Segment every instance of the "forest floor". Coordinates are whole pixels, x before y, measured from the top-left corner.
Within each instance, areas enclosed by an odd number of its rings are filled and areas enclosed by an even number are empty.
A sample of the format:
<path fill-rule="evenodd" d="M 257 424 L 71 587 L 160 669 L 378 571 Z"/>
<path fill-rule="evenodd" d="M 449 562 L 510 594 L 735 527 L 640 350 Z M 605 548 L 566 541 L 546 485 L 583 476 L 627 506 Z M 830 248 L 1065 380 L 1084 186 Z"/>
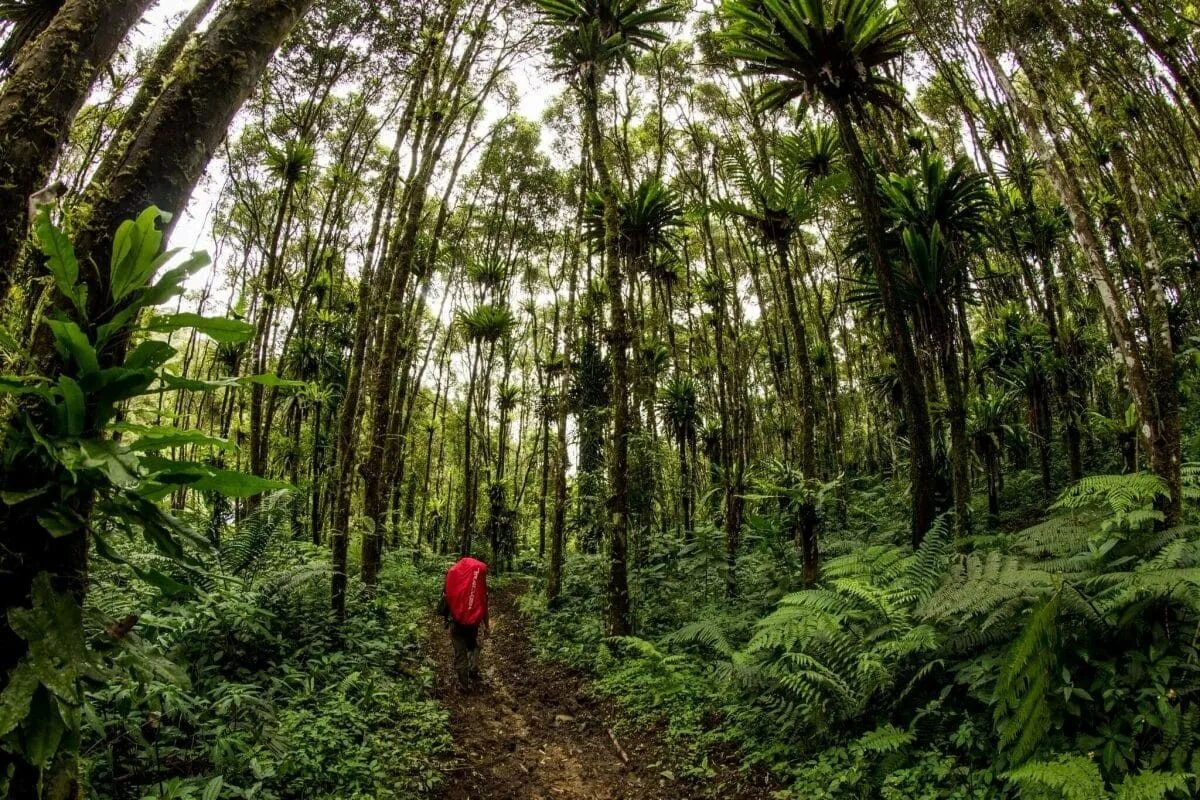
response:
<path fill-rule="evenodd" d="M 441 796 L 447 800 L 645 800 L 694 797 L 696 793 L 661 774 L 661 748 L 649 731 L 640 737 L 614 735 L 615 710 L 590 692 L 586 677 L 567 668 L 538 661 L 532 652 L 525 618 L 515 605 L 525 587 L 515 584 L 491 592 L 491 637 L 481 638 L 483 684 L 465 692 L 458 687 L 452 668 L 452 646 L 439 618 L 430 619 L 430 646 L 437 663 L 436 695 L 449 711 L 457 758 L 450 767 Z"/>

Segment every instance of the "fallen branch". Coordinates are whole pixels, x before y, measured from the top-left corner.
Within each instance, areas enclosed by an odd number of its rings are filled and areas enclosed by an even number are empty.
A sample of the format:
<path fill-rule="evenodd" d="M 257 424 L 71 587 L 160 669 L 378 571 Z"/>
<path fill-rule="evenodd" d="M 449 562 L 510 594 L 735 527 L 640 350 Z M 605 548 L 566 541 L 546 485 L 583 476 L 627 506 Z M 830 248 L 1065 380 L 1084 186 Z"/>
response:
<path fill-rule="evenodd" d="M 614 747 L 623 763 L 628 764 L 630 760 L 626 752 L 622 747 L 613 731 L 610 729 L 606 729 Z"/>

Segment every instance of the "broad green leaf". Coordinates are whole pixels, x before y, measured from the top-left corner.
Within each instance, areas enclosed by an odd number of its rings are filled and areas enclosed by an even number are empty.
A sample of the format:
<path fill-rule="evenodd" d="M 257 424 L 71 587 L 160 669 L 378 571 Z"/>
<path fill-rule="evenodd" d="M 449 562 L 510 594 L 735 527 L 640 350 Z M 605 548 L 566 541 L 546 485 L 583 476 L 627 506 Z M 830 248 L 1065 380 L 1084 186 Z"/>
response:
<path fill-rule="evenodd" d="M 160 332 L 169 332 L 184 328 L 193 328 L 207 335 L 218 342 L 235 344 L 247 341 L 254 336 L 255 328 L 248 323 L 226 317 L 204 317 L 190 311 L 156 318 L 147 325 L 148 330 Z"/>
<path fill-rule="evenodd" d="M 119 302 L 131 293 L 147 286 L 157 266 L 164 233 L 158 229 L 157 223 L 160 218 L 166 222 L 170 217 L 151 205 L 139 215 L 136 220 L 127 220 L 119 227 L 114 240 L 110 274 L 110 284 L 113 302 Z"/>
<path fill-rule="evenodd" d="M 150 568 L 142 568 L 130 564 L 132 570 L 141 580 L 158 589 L 163 596 L 173 598 L 189 595 L 197 595 L 198 591 L 194 587 L 179 581 L 159 570 Z"/>
<path fill-rule="evenodd" d="M 115 367 L 106 369 L 84 378 L 80 383 L 97 404 L 115 404 L 142 395 L 157 377 L 153 369 L 147 368 L 133 369 L 122 367 Z"/>
<path fill-rule="evenodd" d="M 51 221 L 48 207 L 43 206 L 39 211 L 36 227 L 37 237 L 41 251 L 47 258 L 47 266 L 60 293 L 71 301 L 79 311 L 83 311 L 83 295 L 78 285 L 79 273 L 79 265 L 71 243 L 64 233 Z"/>
<path fill-rule="evenodd" d="M 292 488 L 291 484 L 283 481 L 272 480 L 249 474 L 232 471 L 213 469 L 209 475 L 191 484 L 192 488 L 199 491 L 213 491 L 232 498 L 242 499 L 275 490 Z"/>
<path fill-rule="evenodd" d="M 44 494 L 50 489 L 49 485 L 44 485 L 35 489 L 23 491 L 8 491 L 0 492 L 0 501 L 3 501 L 6 505 L 13 506 Z"/>
<path fill-rule="evenodd" d="M 56 350 L 64 361 L 68 363 L 73 362 L 78 366 L 81 373 L 94 372 L 100 370 L 96 351 L 86 335 L 75 322 L 67 320 L 47 320 L 47 324 L 54 336 Z"/>
<path fill-rule="evenodd" d="M 67 435 L 77 437 L 83 435 L 86 421 L 86 404 L 84 394 L 78 383 L 71 377 L 64 375 L 59 378 L 58 387 L 63 397 L 65 412 L 66 431 Z"/>
<path fill-rule="evenodd" d="M 293 488 L 291 484 L 193 462 L 179 461 L 147 455 L 142 462 L 153 474 L 154 480 L 170 485 L 187 485 L 198 491 L 213 491 L 235 498 L 244 498 L 274 490 Z"/>
<path fill-rule="evenodd" d="M 47 380 L 41 376 L 22 377 L 18 376 L 0 376 L 0 394 L 19 395 L 35 394 L 47 399 L 53 397 L 50 391 L 44 384 Z"/>
<path fill-rule="evenodd" d="M 183 293 L 186 279 L 211 263 L 210 258 L 206 252 L 193 252 L 178 266 L 166 271 L 139 297 L 136 306 L 140 308 L 154 308 Z"/>
<path fill-rule="evenodd" d="M 28 643 L 29 652 L 27 658 L 39 681 L 57 697 L 69 703 L 79 703 L 79 677 L 89 671 L 90 663 L 83 637 L 82 612 L 78 602 L 70 593 L 55 591 L 46 573 L 42 573 L 34 580 L 32 608 L 11 609 L 8 616 L 12 629 Z"/>
<path fill-rule="evenodd" d="M 72 512 L 62 509 L 47 510 L 46 512 L 38 516 L 38 523 L 55 538 L 60 538 L 77 533 L 84 528 L 84 521 Z"/>
<path fill-rule="evenodd" d="M 58 711 L 57 705 L 46 689 L 39 689 L 34 693 L 24 725 L 24 753 L 29 762 L 42 769 L 46 768 L 56 753 L 67 729 Z"/>
<path fill-rule="evenodd" d="M 114 425 L 112 429 L 135 434 L 138 438 L 128 445 L 128 449 L 134 452 L 153 451 L 188 445 L 207 446 L 225 450 L 233 450 L 237 447 L 228 440 L 208 435 L 200 431 L 186 430 L 170 427 L 154 427 L 129 424 Z"/>
<path fill-rule="evenodd" d="M 8 684 L 0 694 L 0 737 L 7 735 L 27 716 L 33 696 L 39 685 L 36 674 L 28 661 L 22 661 L 8 674 Z"/>
<path fill-rule="evenodd" d="M 140 343 L 126 358 L 124 367 L 128 369 L 157 369 L 169 361 L 177 352 L 175 348 L 165 342 L 154 340 L 148 340 Z"/>
<path fill-rule="evenodd" d="M 138 462 L 136 457 L 123 449 L 118 443 L 110 440 L 87 440 L 80 443 L 80 450 L 84 457 L 80 465 L 87 468 L 102 470 L 113 485 L 119 487 L 126 487 L 134 485 L 138 482 Z"/>
<path fill-rule="evenodd" d="M 201 795 L 201 800 L 218 800 L 222 789 L 224 785 L 223 776 L 216 776 L 207 783 Z"/>
<path fill-rule="evenodd" d="M 209 380 L 182 377 L 168 373 L 163 373 L 160 377 L 166 391 L 199 391 L 206 392 L 224 388 L 239 386 L 238 379 L 232 378 Z"/>

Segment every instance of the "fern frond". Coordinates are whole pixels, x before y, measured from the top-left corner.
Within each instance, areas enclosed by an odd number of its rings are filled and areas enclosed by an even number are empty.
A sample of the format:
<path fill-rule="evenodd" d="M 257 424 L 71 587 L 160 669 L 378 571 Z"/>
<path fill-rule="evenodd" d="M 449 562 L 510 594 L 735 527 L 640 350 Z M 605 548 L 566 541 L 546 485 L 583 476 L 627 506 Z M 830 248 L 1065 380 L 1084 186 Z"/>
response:
<path fill-rule="evenodd" d="M 711 620 L 699 620 L 688 624 L 678 630 L 671 633 L 661 639 L 661 644 L 670 647 L 685 647 L 693 645 L 699 645 L 710 649 L 723 656 L 728 657 L 732 655 L 733 648 L 720 624 Z"/>
<path fill-rule="evenodd" d="M 1031 755 L 1049 729 L 1051 720 L 1046 695 L 1049 689 L 1049 677 L 1057 662 L 1058 622 L 1062 593 L 1056 592 L 1033 609 L 1022 631 L 1004 656 L 997 678 L 994 696 L 996 702 L 995 717 L 1001 748 L 1011 748 L 1013 759 L 1019 762 Z"/>
<path fill-rule="evenodd" d="M 257 509 L 240 524 L 236 533 L 223 540 L 220 552 L 222 565 L 228 574 L 252 579 L 262 567 L 262 561 L 274 542 L 287 537 L 290 530 L 291 509 L 295 496 L 290 490 L 280 490 L 264 497 Z"/>
<path fill-rule="evenodd" d="M 1031 761 L 1004 774 L 1006 778 L 1023 789 L 1048 790 L 1067 800 L 1098 800 L 1106 795 L 1104 782 L 1097 765 L 1089 759 L 1079 756 L 1064 756 L 1054 761 Z"/>
<path fill-rule="evenodd" d="M 915 738 L 912 733 L 900 729 L 890 724 L 885 724 L 861 736 L 854 744 L 865 752 L 874 753 L 887 753 L 896 752 L 912 742 Z"/>
<path fill-rule="evenodd" d="M 1120 786 L 1118 786 L 1113 796 L 1115 800 L 1164 800 L 1169 794 L 1177 792 L 1184 793 L 1188 791 L 1191 776 L 1182 773 L 1144 772 L 1137 775 L 1127 776 Z"/>

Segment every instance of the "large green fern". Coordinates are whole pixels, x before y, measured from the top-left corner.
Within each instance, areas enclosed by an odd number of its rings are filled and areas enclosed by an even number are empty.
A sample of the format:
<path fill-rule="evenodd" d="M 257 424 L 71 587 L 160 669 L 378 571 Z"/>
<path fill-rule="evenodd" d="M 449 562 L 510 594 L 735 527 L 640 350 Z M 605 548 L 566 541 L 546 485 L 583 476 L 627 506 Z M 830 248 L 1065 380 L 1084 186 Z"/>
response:
<path fill-rule="evenodd" d="M 236 532 L 223 540 L 220 549 L 221 564 L 227 574 L 251 580 L 255 578 L 264 566 L 264 560 L 272 545 L 286 538 L 290 531 L 292 506 L 295 495 L 290 490 L 280 490 L 264 497 L 258 507 L 239 526 Z"/>

